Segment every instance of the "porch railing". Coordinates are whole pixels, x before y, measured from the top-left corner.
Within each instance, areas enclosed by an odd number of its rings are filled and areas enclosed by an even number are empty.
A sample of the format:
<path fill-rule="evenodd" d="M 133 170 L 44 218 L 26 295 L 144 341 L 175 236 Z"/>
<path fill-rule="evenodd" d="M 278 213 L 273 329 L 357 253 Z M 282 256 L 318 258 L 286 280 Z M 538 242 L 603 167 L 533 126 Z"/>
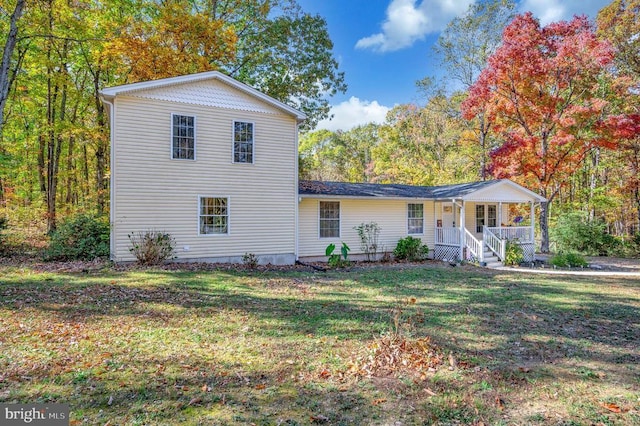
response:
<path fill-rule="evenodd" d="M 503 261 L 505 257 L 506 245 L 506 240 L 499 237 L 490 230 L 491 229 L 483 225 L 483 242 L 492 252 L 496 254 L 501 261 Z"/>
<path fill-rule="evenodd" d="M 508 240 L 512 240 L 516 239 L 522 242 L 534 242 L 534 237 L 531 231 L 531 227 L 527 226 L 528 227 L 488 227 L 489 231 L 491 232 L 499 238 Z"/>
<path fill-rule="evenodd" d="M 446 245 L 459 246 L 460 244 L 460 232 L 458 228 L 450 227 L 436 227 L 436 244 Z"/>
<path fill-rule="evenodd" d="M 483 256 L 483 252 L 482 243 L 475 238 L 473 234 L 471 234 L 465 227 L 465 245 L 472 255 L 476 258 L 478 262 L 484 262 Z"/>

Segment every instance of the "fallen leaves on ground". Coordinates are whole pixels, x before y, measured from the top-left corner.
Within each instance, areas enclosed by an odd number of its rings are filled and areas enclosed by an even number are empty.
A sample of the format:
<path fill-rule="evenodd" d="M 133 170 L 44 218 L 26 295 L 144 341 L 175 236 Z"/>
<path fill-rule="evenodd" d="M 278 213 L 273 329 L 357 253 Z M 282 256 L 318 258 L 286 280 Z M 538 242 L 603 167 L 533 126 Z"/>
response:
<path fill-rule="evenodd" d="M 400 335 L 392 333 L 380 337 L 367 346 L 369 354 L 357 358 L 351 364 L 349 372 L 357 376 L 367 377 L 393 375 L 403 372 L 409 372 L 423 374 L 430 370 L 432 371 L 443 362 L 443 357 L 439 348 L 427 337 L 416 339 L 410 339 Z"/>

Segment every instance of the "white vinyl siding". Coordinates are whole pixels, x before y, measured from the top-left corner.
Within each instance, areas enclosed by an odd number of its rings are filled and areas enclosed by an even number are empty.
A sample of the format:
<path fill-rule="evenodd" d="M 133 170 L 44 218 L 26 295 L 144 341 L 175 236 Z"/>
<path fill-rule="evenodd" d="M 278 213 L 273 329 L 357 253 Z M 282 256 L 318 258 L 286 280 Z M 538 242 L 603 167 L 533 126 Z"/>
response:
<path fill-rule="evenodd" d="M 350 255 L 356 255 L 361 253 L 360 242 L 357 232 L 354 228 L 363 223 L 376 222 L 381 229 L 378 244 L 380 251 L 393 252 L 399 240 L 407 236 L 407 200 L 373 199 L 351 199 L 345 198 L 332 201 L 340 201 L 340 211 L 341 233 L 339 239 L 332 239 L 320 238 L 318 229 L 319 207 L 319 202 L 323 201 L 316 198 L 303 198 L 299 205 L 299 257 L 324 257 L 327 244 L 345 242 L 351 249 Z M 433 250 L 435 237 L 434 201 L 424 201 L 424 234 L 417 236 Z"/>
<path fill-rule="evenodd" d="M 407 234 L 424 234 L 424 204 L 408 203 Z"/>
<path fill-rule="evenodd" d="M 195 160 L 195 145 L 196 141 L 195 134 L 195 124 L 196 120 L 195 116 L 171 114 L 172 128 L 171 138 L 172 148 L 171 150 L 173 159 L 178 159 Z"/>
<path fill-rule="evenodd" d="M 320 238 L 340 238 L 340 202 L 334 201 L 319 201 L 319 234 Z"/>
<path fill-rule="evenodd" d="M 114 188 L 113 219 L 114 261 L 135 260 L 129 251 L 130 243 L 126 234 L 152 229 L 170 233 L 176 242 L 176 255 L 178 259 L 208 259 L 235 256 L 240 257 L 247 252 L 259 255 L 295 254 L 295 227 L 298 198 L 296 169 L 297 159 L 297 126 L 296 119 L 264 104 L 270 113 L 243 111 L 129 96 L 117 96 L 116 107 L 112 184 Z M 197 116 L 197 160 L 186 167 L 184 162 L 172 160 L 167 153 L 167 141 L 171 139 L 171 126 L 167 125 L 167 117 L 176 112 L 185 115 Z M 232 206 L 228 220 L 229 232 L 224 238 L 203 238 L 199 231 L 199 200 L 201 196 L 226 196 Z M 261 144 L 254 146 L 255 157 L 263 160 L 249 168 L 239 168 L 229 160 L 234 121 L 252 122 L 260 131 Z M 239 99 L 247 96 L 238 92 Z M 224 83 L 210 82 L 218 86 Z"/>
<path fill-rule="evenodd" d="M 219 234 L 228 234 L 229 230 L 229 207 L 228 198 L 224 197 L 199 197 L 199 233 L 202 235 Z"/>
<path fill-rule="evenodd" d="M 234 121 L 233 140 L 233 163 L 254 163 L 254 123 L 238 121 Z"/>

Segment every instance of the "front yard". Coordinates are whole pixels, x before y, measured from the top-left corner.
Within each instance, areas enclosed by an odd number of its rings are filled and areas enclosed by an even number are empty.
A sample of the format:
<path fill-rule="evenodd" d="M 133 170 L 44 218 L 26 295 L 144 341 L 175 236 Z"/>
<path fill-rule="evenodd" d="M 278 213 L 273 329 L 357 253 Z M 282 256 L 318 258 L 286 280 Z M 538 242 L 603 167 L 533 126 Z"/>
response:
<path fill-rule="evenodd" d="M 428 263 L 423 267 L 369 268 L 347 272 L 111 271 L 76 273 L 35 272 L 31 267 L 0 266 L 0 403 L 58 402 L 71 405 L 72 425 L 83 424 L 451 424 L 640 425 L 640 282 L 639 278 L 529 275 Z M 398 357 L 413 343 L 425 342 L 431 340 L 424 360 Z M 388 340 L 394 331 L 400 345 L 384 353 L 381 336 Z"/>

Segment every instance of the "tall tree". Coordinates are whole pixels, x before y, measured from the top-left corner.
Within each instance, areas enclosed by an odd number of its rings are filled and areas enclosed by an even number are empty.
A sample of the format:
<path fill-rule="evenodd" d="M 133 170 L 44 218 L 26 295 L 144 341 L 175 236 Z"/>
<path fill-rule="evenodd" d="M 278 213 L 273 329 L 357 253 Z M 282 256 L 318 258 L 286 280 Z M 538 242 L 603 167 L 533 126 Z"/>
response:
<path fill-rule="evenodd" d="M 5 41 L 0 68 L 0 142 L 2 139 L 2 135 L 4 120 L 4 111 L 8 96 L 10 84 L 15 74 L 12 77 L 11 70 L 11 61 L 18 39 L 18 22 L 22 16 L 26 2 L 26 0 L 17 0 L 9 19 L 9 27 Z M 0 7 L 0 13 L 6 14 L 4 7 Z"/>
<path fill-rule="evenodd" d="M 615 49 L 615 60 L 617 72 L 632 79 L 635 88 L 634 92 L 637 96 L 640 91 L 640 0 L 615 0 L 599 12 L 597 18 L 598 35 L 612 43 Z M 631 198 L 636 210 L 636 230 L 640 233 L 640 131 L 636 131 L 636 136 L 624 139 L 618 159 L 619 163 L 624 165 L 623 170 L 627 172 L 622 179 L 622 192 Z M 640 99 L 636 96 L 635 101 L 621 105 L 621 109 L 626 109 L 635 114 L 640 113 L 639 107 Z"/>
<path fill-rule="evenodd" d="M 295 0 L 169 0 L 161 2 L 147 0 L 142 2 L 141 10 L 145 18 L 132 17 L 124 28 L 117 28 L 118 33 L 108 47 L 111 57 L 123 65 L 122 72 L 128 82 L 147 80 L 218 69 L 261 91 L 306 113 L 308 117 L 304 125 L 305 129 L 313 128 L 319 120 L 328 116 L 329 108 L 328 97 L 346 90 L 343 73 L 338 71 L 338 64 L 332 54 L 333 44 L 328 33 L 326 22 L 322 17 L 304 13 Z"/>
<path fill-rule="evenodd" d="M 489 56 L 494 53 L 502 41 L 502 31 L 514 18 L 515 3 L 511 0 L 484 0 L 471 4 L 464 15 L 453 19 L 439 37 L 434 48 L 447 72 L 447 78 L 452 79 L 456 85 L 461 85 L 463 90 L 468 91 L 486 66 Z M 475 134 L 479 147 L 479 176 L 482 181 L 489 176 L 487 172 L 488 156 L 489 151 L 493 147 L 490 138 L 491 123 L 487 119 L 483 111 L 478 110 L 474 120 L 469 123 L 471 131 Z"/>
<path fill-rule="evenodd" d="M 375 165 L 376 179 L 380 181 L 422 185 L 432 185 L 465 181 L 473 178 L 477 171 L 474 161 L 470 161 L 473 157 L 468 155 L 468 148 L 462 140 L 463 128 L 458 111 L 461 98 L 460 94 L 450 98 L 443 95 L 434 96 L 424 107 L 413 104 L 395 106 L 387 115 L 387 123 L 381 130 L 381 142 L 372 152 Z"/>
<path fill-rule="evenodd" d="M 640 0 L 615 0 L 600 11 L 597 16 L 597 20 L 598 34 L 612 43 L 616 50 L 616 64 L 621 72 L 634 75 L 640 81 Z"/>
<path fill-rule="evenodd" d="M 530 12 L 519 16 L 504 30 L 503 45 L 488 59 L 488 64 L 470 91 L 469 96 L 462 106 L 465 117 L 469 119 L 484 113 L 505 142 L 491 154 L 492 161 L 491 170 L 494 176 L 512 178 L 537 189 L 548 201 L 541 206 L 540 225 L 542 236 L 542 252 L 549 252 L 549 234 L 548 229 L 549 207 L 563 186 L 594 146 L 614 147 L 615 141 L 612 132 L 620 121 L 612 113 L 608 97 L 612 93 L 624 98 L 628 93 L 628 83 L 607 73 L 607 67 L 613 62 L 613 50 L 609 43 L 598 39 L 586 17 L 576 17 L 569 22 L 562 21 L 542 27 Z"/>

